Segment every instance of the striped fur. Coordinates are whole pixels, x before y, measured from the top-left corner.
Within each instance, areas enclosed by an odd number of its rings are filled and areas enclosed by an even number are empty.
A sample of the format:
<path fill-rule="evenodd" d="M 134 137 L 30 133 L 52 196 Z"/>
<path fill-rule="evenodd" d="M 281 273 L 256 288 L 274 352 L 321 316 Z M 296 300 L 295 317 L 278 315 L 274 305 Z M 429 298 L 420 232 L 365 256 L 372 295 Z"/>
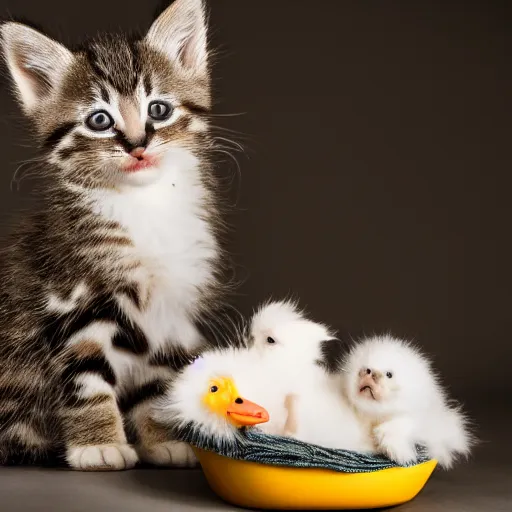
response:
<path fill-rule="evenodd" d="M 8 21 L 1 28 L 3 50 L 20 104 L 33 124 L 41 145 L 41 168 L 48 183 L 40 193 L 43 209 L 24 218 L 12 237 L 1 267 L 0 316 L 0 463 L 39 462 L 53 455 L 77 469 L 121 469 L 133 466 L 139 457 L 162 464 L 181 464 L 191 462 L 189 449 L 168 439 L 164 431 L 148 419 L 152 401 L 166 390 L 174 374 L 207 344 L 208 319 L 215 317 L 224 300 L 223 255 L 219 241 L 222 224 L 210 156 L 213 144 L 208 125 L 210 94 L 203 5 L 200 0 L 176 0 L 155 22 L 146 37 L 140 40 L 106 36 L 92 41 L 74 52 L 25 25 Z M 88 118 L 99 109 L 109 114 L 116 123 L 104 131 L 91 130 Z M 162 100 L 171 106 L 170 118 L 158 121 L 150 117 L 150 102 Z M 134 156 L 133 149 L 143 147 L 145 157 Z M 146 167 L 134 169 L 142 159 Z"/>

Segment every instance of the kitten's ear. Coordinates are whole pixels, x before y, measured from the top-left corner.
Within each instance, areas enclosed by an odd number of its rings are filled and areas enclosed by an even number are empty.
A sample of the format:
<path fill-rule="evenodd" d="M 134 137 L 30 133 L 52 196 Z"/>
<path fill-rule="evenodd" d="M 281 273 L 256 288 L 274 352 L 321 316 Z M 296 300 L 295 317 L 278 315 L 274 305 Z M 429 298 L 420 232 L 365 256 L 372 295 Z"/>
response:
<path fill-rule="evenodd" d="M 62 45 L 39 32 L 25 25 L 15 22 L 6 22 L 0 26 L 1 43 L 5 60 L 15 84 L 20 102 L 25 112 L 29 114 L 49 95 L 59 82 L 63 74 L 73 60 L 73 54 Z"/>
<path fill-rule="evenodd" d="M 207 73 L 207 43 L 205 13 L 203 0 L 175 0 L 156 20 L 152 25 L 146 37 L 147 43 L 167 55 L 171 60 L 180 62 L 185 69 L 194 73 L 203 74 Z"/>

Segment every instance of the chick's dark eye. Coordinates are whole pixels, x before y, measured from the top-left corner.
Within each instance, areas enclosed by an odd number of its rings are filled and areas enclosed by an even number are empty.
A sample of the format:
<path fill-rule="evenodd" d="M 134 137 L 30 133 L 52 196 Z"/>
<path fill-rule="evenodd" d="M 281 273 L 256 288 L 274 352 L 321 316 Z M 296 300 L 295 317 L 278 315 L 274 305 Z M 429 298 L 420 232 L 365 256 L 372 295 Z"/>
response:
<path fill-rule="evenodd" d="M 172 106 L 168 103 L 161 101 L 154 101 L 149 104 L 148 109 L 148 115 L 154 120 L 158 121 L 162 121 L 168 119 L 171 115 L 173 110 Z"/>
<path fill-rule="evenodd" d="M 275 344 L 275 339 L 271 337 L 267 337 L 267 343 L 271 344 Z"/>
<path fill-rule="evenodd" d="M 387 372 L 386 375 L 388 378 L 392 378 L 393 374 L 391 372 Z"/>
<path fill-rule="evenodd" d="M 366 369 L 366 373 L 369 374 L 371 374 L 371 369 L 367 368 L 369 369 Z"/>
<path fill-rule="evenodd" d="M 211 386 L 210 391 L 212 393 L 214 393 L 218 391 L 218 387 L 214 385 L 215 386 Z"/>
<path fill-rule="evenodd" d="M 86 121 L 86 125 L 92 130 L 97 131 L 106 131 L 114 125 L 114 122 L 111 116 L 105 111 L 101 110 L 93 113 L 88 117 Z"/>

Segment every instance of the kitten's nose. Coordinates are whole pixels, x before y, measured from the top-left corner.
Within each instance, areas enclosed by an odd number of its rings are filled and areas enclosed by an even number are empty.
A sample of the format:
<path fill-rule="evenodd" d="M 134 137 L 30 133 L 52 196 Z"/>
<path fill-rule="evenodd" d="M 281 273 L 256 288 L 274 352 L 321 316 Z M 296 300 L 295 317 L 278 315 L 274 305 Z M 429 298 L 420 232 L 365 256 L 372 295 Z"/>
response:
<path fill-rule="evenodd" d="M 142 159 L 145 151 L 145 148 L 140 146 L 135 148 L 128 154 L 138 159 Z"/>

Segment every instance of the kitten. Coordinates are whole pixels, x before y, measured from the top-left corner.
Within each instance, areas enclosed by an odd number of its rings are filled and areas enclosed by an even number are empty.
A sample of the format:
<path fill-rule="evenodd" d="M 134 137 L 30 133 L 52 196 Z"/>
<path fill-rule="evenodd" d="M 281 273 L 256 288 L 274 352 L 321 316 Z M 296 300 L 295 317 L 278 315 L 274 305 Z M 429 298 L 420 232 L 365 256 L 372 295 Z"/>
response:
<path fill-rule="evenodd" d="M 22 109 L 32 123 L 43 151 L 45 177 L 48 183 L 41 195 L 45 207 L 28 217 L 14 235 L 1 270 L 0 329 L 0 464 L 42 461 L 51 454 L 61 455 L 73 469 L 114 470 L 132 467 L 138 459 L 163 465 L 192 463 L 193 457 L 188 446 L 169 440 L 164 429 L 149 418 L 152 401 L 164 393 L 174 373 L 206 343 L 200 328 L 222 303 L 221 262 L 225 261 L 218 238 L 221 221 L 210 159 L 213 142 L 208 123 L 211 100 L 204 6 L 200 0 L 177 0 L 158 17 L 143 40 L 132 40 L 120 36 L 93 40 L 75 52 L 22 23 L 6 22 L 0 28 L 5 59 Z"/>
<path fill-rule="evenodd" d="M 344 390 L 349 401 L 365 424 L 371 424 L 377 452 L 384 454 L 394 461 L 404 464 L 414 461 L 416 457 L 415 445 L 425 446 L 431 457 L 437 460 L 442 467 L 451 468 L 457 456 L 468 456 L 473 439 L 468 429 L 468 422 L 460 408 L 450 404 L 428 360 L 418 349 L 407 343 L 389 336 L 377 336 L 365 340 L 355 345 L 348 357 L 344 369 Z"/>

